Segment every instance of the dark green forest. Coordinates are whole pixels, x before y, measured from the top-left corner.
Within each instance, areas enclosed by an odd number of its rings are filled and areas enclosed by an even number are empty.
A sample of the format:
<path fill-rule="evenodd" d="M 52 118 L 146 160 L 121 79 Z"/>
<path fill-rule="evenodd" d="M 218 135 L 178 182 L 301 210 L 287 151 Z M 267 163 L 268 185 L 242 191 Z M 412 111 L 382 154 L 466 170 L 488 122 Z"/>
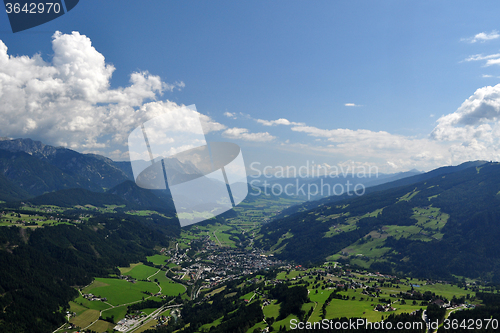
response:
<path fill-rule="evenodd" d="M 77 225 L 60 225 L 29 230 L 16 227 L 0 228 L 0 267 L 9 267 L 0 271 L 0 319 L 0 331 L 5 333 L 16 332 L 47 332 L 64 323 L 64 318 L 59 309 L 66 309 L 70 300 L 78 295 L 73 286 L 84 286 L 91 282 L 93 278 L 110 274 L 119 274 L 116 267 L 143 260 L 145 256 L 155 254 L 153 248 L 158 245 L 168 246 L 169 239 L 179 235 L 179 226 L 174 221 L 157 216 L 151 220 L 145 218 L 121 214 L 103 214 L 90 219 L 88 223 Z"/>

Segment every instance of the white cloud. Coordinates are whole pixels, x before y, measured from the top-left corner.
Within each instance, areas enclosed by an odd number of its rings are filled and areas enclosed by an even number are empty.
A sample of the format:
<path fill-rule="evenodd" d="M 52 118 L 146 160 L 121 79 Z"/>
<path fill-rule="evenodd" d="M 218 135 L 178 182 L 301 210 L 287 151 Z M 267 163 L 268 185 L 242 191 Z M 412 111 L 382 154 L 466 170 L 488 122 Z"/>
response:
<path fill-rule="evenodd" d="M 465 61 L 463 62 L 478 61 L 492 59 L 500 57 L 500 53 L 496 53 L 498 54 L 484 55 L 480 54 L 472 55 L 462 61 Z"/>
<path fill-rule="evenodd" d="M 268 132 L 250 133 L 248 129 L 244 128 L 239 128 L 236 127 L 225 130 L 222 134 L 223 136 L 230 139 L 238 139 L 247 141 L 260 142 L 268 142 L 273 140 L 277 137 L 271 136 Z"/>
<path fill-rule="evenodd" d="M 300 150 L 311 150 L 324 153 L 341 155 L 345 157 L 361 159 L 367 161 L 385 161 L 385 165 L 393 165 L 390 169 L 385 171 L 402 171 L 417 167 L 421 169 L 427 169 L 435 167 L 437 165 L 446 165 L 451 163 L 452 159 L 450 155 L 447 151 L 447 146 L 441 143 L 425 138 L 421 139 L 392 134 L 385 131 L 380 131 L 376 132 L 363 129 L 356 130 L 346 129 L 322 129 L 311 126 L 297 126 L 290 128 L 296 132 L 301 132 L 313 137 L 317 137 L 326 138 L 329 144 L 325 146 L 316 146 L 300 144 L 291 145 Z"/>
<path fill-rule="evenodd" d="M 500 64 L 500 58 L 496 58 L 494 59 L 488 59 L 486 62 L 485 66 L 498 65 Z"/>
<path fill-rule="evenodd" d="M 281 119 L 273 120 L 269 121 L 269 120 L 256 119 L 257 122 L 265 126 L 286 125 L 288 126 L 293 125 L 303 125 L 303 123 L 291 122 L 288 120 L 284 118 L 279 118 Z"/>
<path fill-rule="evenodd" d="M 229 118 L 236 119 L 237 119 L 237 117 L 235 113 L 227 112 L 226 111 L 223 115 Z"/>
<path fill-rule="evenodd" d="M 129 86 L 110 89 L 110 80 L 115 69 L 112 65 L 106 63 L 104 56 L 93 47 L 89 38 L 76 32 L 67 35 L 56 31 L 53 37 L 52 46 L 54 55 L 50 62 L 46 62 L 37 54 L 31 57 L 8 55 L 7 46 L 0 40 L 0 115 L 2 122 L 0 129 L 0 136 L 17 137 L 29 137 L 43 141 L 48 144 L 64 146 L 76 149 L 91 151 L 98 149 L 106 149 L 114 156 L 121 155 L 115 149 L 123 149 L 130 131 L 141 123 L 158 115 L 178 110 L 181 106 L 169 101 L 158 101 L 164 92 L 182 88 L 186 85 L 182 82 L 171 84 L 163 82 L 159 76 L 152 75 L 146 71 L 131 73 Z M 220 130 L 226 127 L 201 114 L 202 121 L 209 130 Z"/>
<path fill-rule="evenodd" d="M 438 139 L 447 139 L 449 133 L 448 130 L 457 126 L 471 126 L 480 125 L 491 121 L 496 122 L 498 121 L 500 114 L 500 84 L 493 86 L 487 86 L 476 90 L 474 94 L 465 101 L 462 104 L 455 112 L 442 117 L 438 119 L 438 125 L 433 132 L 433 136 Z"/>
<path fill-rule="evenodd" d="M 498 31 L 494 30 L 489 33 L 483 32 L 477 34 L 473 37 L 467 38 L 462 38 L 461 41 L 465 41 L 470 43 L 483 42 L 496 39 L 500 37 L 500 35 Z"/>
<path fill-rule="evenodd" d="M 349 107 L 359 107 L 363 105 L 358 105 L 354 103 L 345 103 L 344 106 Z"/>
<path fill-rule="evenodd" d="M 454 157 L 460 160 L 480 159 L 495 160 L 500 160 L 500 85 L 488 86 L 479 89 L 470 97 L 454 112 L 441 117 L 437 121 L 437 125 L 432 132 L 430 137 L 438 141 L 446 141 L 451 142 L 450 151 Z"/>

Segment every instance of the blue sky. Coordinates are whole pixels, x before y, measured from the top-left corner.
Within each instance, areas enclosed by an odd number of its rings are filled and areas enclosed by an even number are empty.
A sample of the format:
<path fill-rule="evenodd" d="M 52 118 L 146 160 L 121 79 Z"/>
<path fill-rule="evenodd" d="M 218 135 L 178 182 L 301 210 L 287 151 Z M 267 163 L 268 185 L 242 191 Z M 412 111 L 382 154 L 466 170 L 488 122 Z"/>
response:
<path fill-rule="evenodd" d="M 0 15 L 0 39 L 8 49 L 9 61 L 0 62 L 1 112 L 4 123 L 0 129 L 0 136 L 35 138 L 49 144 L 64 145 L 83 152 L 96 152 L 118 159 L 126 158 L 126 133 L 153 112 L 145 107 L 141 116 L 114 109 L 118 92 L 127 108 L 137 110 L 154 100 L 166 110 L 177 105 L 193 105 L 215 125 L 208 136 L 210 140 L 236 142 L 242 147 L 247 165 L 253 162 L 274 166 L 303 165 L 308 161 L 332 166 L 337 164 L 378 165 L 381 172 L 397 172 L 415 168 L 424 170 L 474 159 L 500 160 L 499 148 L 500 76 L 500 26 L 498 22 L 499 3 L 493 1 L 472 2 L 468 1 L 348 1 L 168 1 L 86 0 L 79 3 L 71 12 L 41 26 L 15 34 L 11 33 L 6 13 Z M 97 78 L 95 90 L 81 92 L 71 70 L 79 71 L 75 77 Z M 116 135 L 116 121 L 124 116 L 122 133 Z M 44 88 L 29 89 L 34 80 L 45 84 Z M 141 88 L 141 97 L 136 101 L 130 92 Z M 132 73 L 142 73 L 133 86 L 130 80 Z M 62 68 L 71 68 L 69 76 L 61 74 Z M 23 77 L 22 71 L 37 73 Z M 37 52 L 42 59 L 33 60 Z M 63 98 L 75 98 L 71 103 Z"/>

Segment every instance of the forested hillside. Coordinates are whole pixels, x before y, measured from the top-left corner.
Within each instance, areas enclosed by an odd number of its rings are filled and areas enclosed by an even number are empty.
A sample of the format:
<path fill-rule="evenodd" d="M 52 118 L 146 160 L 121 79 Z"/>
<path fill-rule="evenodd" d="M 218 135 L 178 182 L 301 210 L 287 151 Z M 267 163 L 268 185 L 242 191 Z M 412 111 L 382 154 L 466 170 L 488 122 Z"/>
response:
<path fill-rule="evenodd" d="M 0 332 L 48 332 L 65 321 L 59 310 L 67 308 L 68 302 L 78 295 L 73 286 L 86 286 L 95 276 L 106 276 L 111 273 L 118 274 L 116 266 L 127 266 L 131 263 L 144 260 L 145 256 L 154 254 L 154 246 L 168 246 L 169 240 L 180 233 L 177 220 L 163 218 L 157 215 L 150 218 L 120 214 L 103 214 L 91 218 L 88 222 L 77 225 L 62 225 L 33 229 L 13 227 L 0 227 L 0 307 Z"/>
<path fill-rule="evenodd" d="M 313 210 L 297 213 L 263 226 L 256 243 L 268 250 L 272 250 L 280 258 L 292 260 L 300 263 L 321 262 L 329 257 L 364 267 L 369 267 L 386 272 L 396 272 L 411 273 L 418 276 L 448 277 L 452 274 L 500 281 L 500 246 L 497 240 L 500 234 L 500 163 L 488 163 L 446 174 L 413 184 L 373 193 L 360 197 L 331 204 L 325 204 Z"/>

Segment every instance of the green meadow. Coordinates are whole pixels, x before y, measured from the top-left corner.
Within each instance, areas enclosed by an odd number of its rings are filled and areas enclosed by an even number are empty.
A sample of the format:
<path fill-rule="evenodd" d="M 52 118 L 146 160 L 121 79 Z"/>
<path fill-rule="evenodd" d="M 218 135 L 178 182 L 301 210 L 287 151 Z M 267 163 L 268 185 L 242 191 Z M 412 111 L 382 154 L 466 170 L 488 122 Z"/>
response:
<path fill-rule="evenodd" d="M 97 332 L 107 332 L 111 330 L 112 331 L 114 326 L 117 326 L 114 324 L 103 320 L 99 320 L 91 326 L 90 325 L 89 330 Z"/>
<path fill-rule="evenodd" d="M 70 322 L 76 326 L 82 327 L 82 328 L 87 326 L 99 318 L 100 311 L 92 309 L 88 309 L 82 313 L 78 316 L 70 319 Z"/>
<path fill-rule="evenodd" d="M 158 255 L 148 256 L 147 259 L 148 261 L 156 265 L 162 265 L 166 263 L 166 262 L 169 258 L 168 256 L 157 254 Z"/>
<path fill-rule="evenodd" d="M 111 317 L 113 318 L 115 323 L 117 323 L 120 319 L 124 318 L 127 312 L 127 306 L 119 306 L 121 307 L 117 307 L 102 311 L 102 317 L 105 318 Z"/>
<path fill-rule="evenodd" d="M 136 283 L 132 283 L 125 280 L 110 278 L 96 278 L 92 284 L 84 289 L 84 293 L 91 293 L 98 296 L 107 298 L 107 302 L 113 305 L 119 305 L 139 301 L 143 298 L 150 296 L 142 292 L 144 291 L 150 293 L 156 293 L 160 290 L 157 285 L 151 282 L 137 281 Z"/>
<path fill-rule="evenodd" d="M 154 267 L 147 266 L 141 263 L 134 265 L 129 271 L 128 268 L 123 268 L 125 269 L 120 268 L 120 272 L 124 275 L 130 276 L 135 279 L 138 280 L 145 280 L 150 276 L 154 274 L 158 271 L 158 269 Z"/>

